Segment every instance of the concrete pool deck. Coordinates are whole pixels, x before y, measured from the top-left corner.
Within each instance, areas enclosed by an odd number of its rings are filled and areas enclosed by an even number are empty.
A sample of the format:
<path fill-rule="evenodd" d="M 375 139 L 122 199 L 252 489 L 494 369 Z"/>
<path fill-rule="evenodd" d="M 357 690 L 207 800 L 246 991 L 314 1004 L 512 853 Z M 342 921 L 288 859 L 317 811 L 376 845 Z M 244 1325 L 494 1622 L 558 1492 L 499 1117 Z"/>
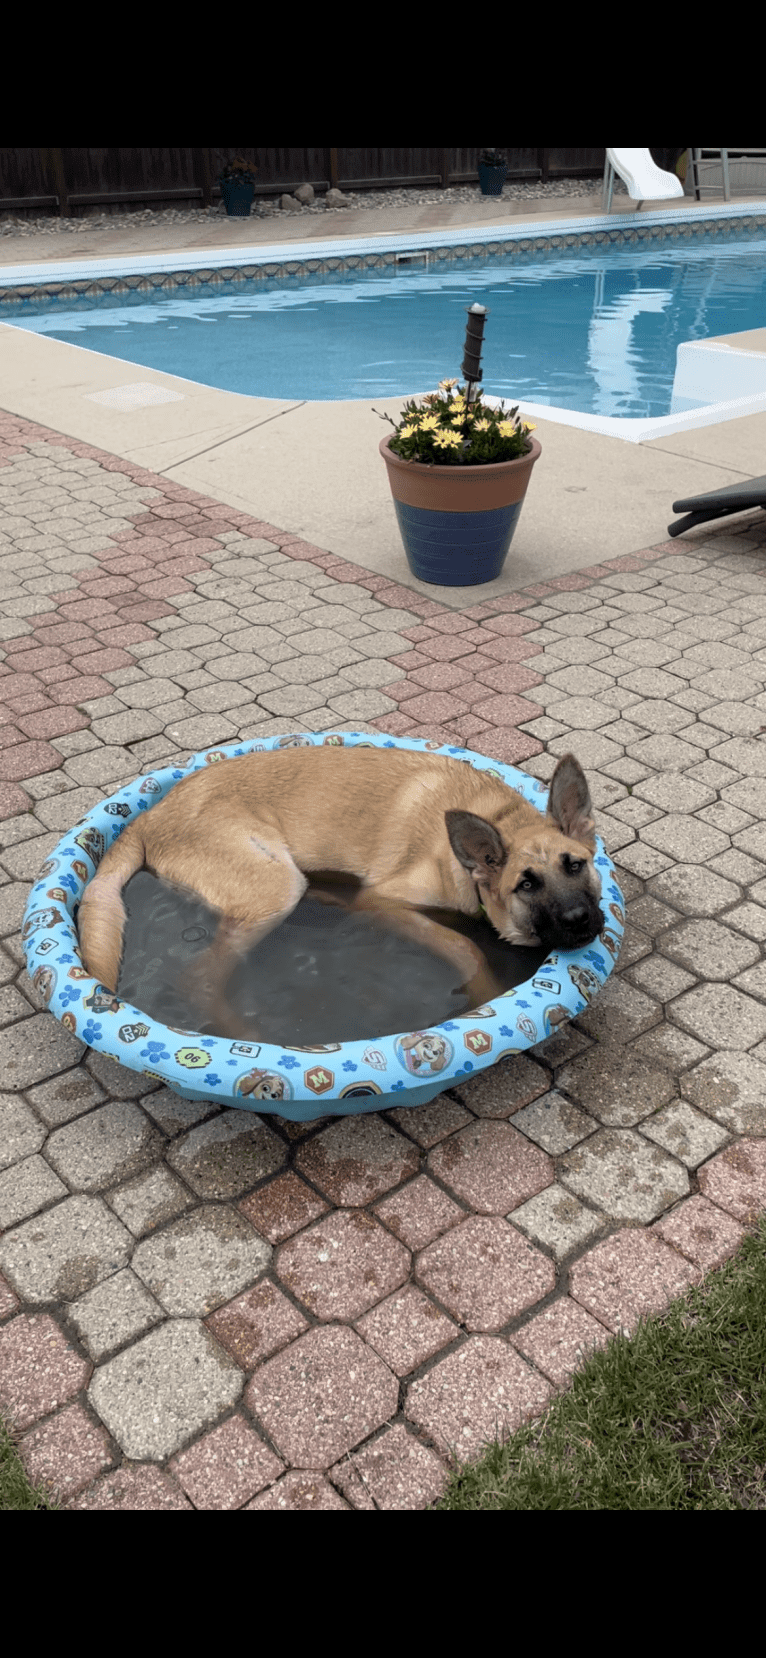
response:
<path fill-rule="evenodd" d="M 31 386 L 16 380 L 11 403 L 33 397 L 35 415 L 0 404 L 0 1413 L 13 1425 L 24 1467 L 69 1509 L 424 1510 L 439 1497 L 453 1462 L 544 1410 L 591 1350 L 680 1295 L 730 1256 L 766 1207 L 766 513 L 750 512 L 667 541 L 665 506 L 653 540 L 614 541 L 626 521 L 619 464 L 613 466 L 597 540 L 573 570 L 447 596 L 337 551 L 267 517 L 251 480 L 248 510 L 163 471 L 163 419 L 184 404 L 147 407 L 142 464 L 106 437 L 84 437 L 67 424 L 101 417 L 93 386 L 75 360 L 88 354 L 47 341 L 80 373 L 70 386 L 30 353 Z M 68 828 L 125 780 L 222 743 L 276 732 L 380 730 L 458 744 L 549 780 L 559 755 L 572 748 L 586 767 L 603 836 L 626 900 L 626 937 L 614 975 L 591 1006 L 544 1044 L 455 1085 L 429 1105 L 341 1119 L 321 1115 L 308 1124 L 179 1100 L 152 1077 L 99 1056 L 51 1016 L 26 969 L 20 928 L 31 884 Z"/>
<path fill-rule="evenodd" d="M 455 590 L 426 588 L 409 575 L 378 444 L 390 429 L 371 406 L 397 417 L 404 401 L 390 398 L 303 404 L 231 394 L 0 324 L 4 408 L 108 451 L 275 524 L 305 540 L 454 607 L 462 602 Z M 766 439 L 766 411 L 636 444 L 535 417 L 542 450 L 503 577 L 490 588 L 489 597 L 651 544 L 666 535 L 673 500 L 762 474 Z M 359 211 L 269 220 L 231 219 L 216 223 L 0 238 L 0 268 L 134 254 L 272 246 L 277 236 L 287 244 L 508 224 L 541 227 L 560 219 L 592 219 L 600 209 L 600 196 L 534 204 L 478 198 L 477 204 Z M 712 209 L 684 198 L 663 207 L 688 213 L 690 221 Z M 136 401 L 131 408 L 120 390 L 132 387 Z M 444 366 L 444 376 L 460 372 L 457 360 Z M 434 388 L 414 386 L 412 395 Z"/>

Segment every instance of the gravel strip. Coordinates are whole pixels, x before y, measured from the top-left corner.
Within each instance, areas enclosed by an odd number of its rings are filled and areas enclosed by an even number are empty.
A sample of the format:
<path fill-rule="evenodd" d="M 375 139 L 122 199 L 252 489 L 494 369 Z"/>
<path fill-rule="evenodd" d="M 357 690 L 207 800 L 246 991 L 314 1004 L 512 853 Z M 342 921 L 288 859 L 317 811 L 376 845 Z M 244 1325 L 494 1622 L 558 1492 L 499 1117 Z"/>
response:
<path fill-rule="evenodd" d="M 0 235 L 34 235 L 42 233 L 80 233 L 84 230 L 132 229 L 141 224 L 161 227 L 181 223 L 206 222 L 226 216 L 223 201 L 210 208 L 187 208 L 145 209 L 116 213 L 93 210 L 67 218 L 52 214 L 30 217 L 7 214 L 0 219 Z M 251 213 L 252 218 L 275 218 L 298 211 L 305 215 L 341 214 L 350 209 L 373 210 L 392 207 L 471 203 L 481 198 L 478 185 L 469 184 L 441 189 L 423 187 L 344 192 L 344 206 L 328 208 L 323 197 L 318 197 L 312 205 L 283 209 L 276 200 L 272 203 L 254 201 Z M 599 178 L 561 178 L 544 183 L 537 181 L 510 181 L 504 187 L 501 200 L 540 200 L 593 195 L 601 189 Z M 616 178 L 613 194 L 628 196 L 624 184 Z"/>

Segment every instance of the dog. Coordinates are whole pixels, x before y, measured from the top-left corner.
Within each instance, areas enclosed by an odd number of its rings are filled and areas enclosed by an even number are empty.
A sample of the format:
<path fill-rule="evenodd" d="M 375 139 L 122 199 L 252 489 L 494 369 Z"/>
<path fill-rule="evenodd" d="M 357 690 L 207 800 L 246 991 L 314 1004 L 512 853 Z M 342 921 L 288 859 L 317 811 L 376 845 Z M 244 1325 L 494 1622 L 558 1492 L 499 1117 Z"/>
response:
<path fill-rule="evenodd" d="M 222 761 L 181 781 L 156 805 L 132 822 L 105 854 L 79 905 L 78 924 L 84 964 L 101 985 L 116 993 L 126 917 L 121 893 L 129 878 L 142 867 L 201 898 L 221 916 L 213 943 L 193 963 L 189 988 L 219 1036 L 235 1036 L 224 991 L 236 963 L 291 913 L 309 885 L 308 875 L 322 870 L 356 878 L 361 883 L 351 908 L 373 912 L 408 939 L 419 942 L 457 967 L 473 1008 L 489 1000 L 498 989 L 480 949 L 470 940 L 423 911 L 451 910 L 476 918 L 483 912 L 499 936 L 511 944 L 568 951 L 592 942 L 606 924 L 599 905 L 601 882 L 594 865 L 595 833 L 588 783 L 575 756 L 566 754 L 553 771 L 546 817 L 500 779 L 461 761 L 412 751 L 322 746 L 256 753 Z"/>

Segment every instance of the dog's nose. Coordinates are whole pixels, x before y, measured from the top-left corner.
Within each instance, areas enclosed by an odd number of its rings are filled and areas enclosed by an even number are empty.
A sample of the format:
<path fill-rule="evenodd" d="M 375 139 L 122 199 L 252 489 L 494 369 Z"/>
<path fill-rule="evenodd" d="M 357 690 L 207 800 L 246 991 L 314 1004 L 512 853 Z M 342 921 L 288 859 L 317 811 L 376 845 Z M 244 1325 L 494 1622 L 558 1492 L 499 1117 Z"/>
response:
<path fill-rule="evenodd" d="M 569 908 L 564 912 L 563 919 L 567 925 L 574 927 L 580 926 L 586 923 L 589 917 L 589 911 L 586 903 L 581 902 Z"/>

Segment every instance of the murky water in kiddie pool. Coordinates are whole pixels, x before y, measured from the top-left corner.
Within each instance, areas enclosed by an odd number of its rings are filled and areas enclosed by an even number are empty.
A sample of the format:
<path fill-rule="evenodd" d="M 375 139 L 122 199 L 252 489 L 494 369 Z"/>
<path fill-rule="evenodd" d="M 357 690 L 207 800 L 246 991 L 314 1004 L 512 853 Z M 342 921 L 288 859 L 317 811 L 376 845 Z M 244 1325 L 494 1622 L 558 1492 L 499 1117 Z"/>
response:
<path fill-rule="evenodd" d="M 232 976 L 226 997 L 241 1026 L 240 1039 L 302 1046 L 364 1039 L 432 1026 L 469 1010 L 469 1000 L 457 983 L 458 971 L 421 946 L 405 940 L 365 914 L 352 914 L 348 906 L 356 887 L 334 878 L 329 886 L 323 877 L 321 892 L 335 896 L 331 903 L 312 886 L 288 919 L 250 952 Z M 118 993 L 121 998 L 169 1027 L 215 1034 L 191 999 L 185 981 L 195 957 L 212 942 L 219 916 L 203 902 L 143 870 L 134 875 L 122 893 L 128 915 Z M 432 914 L 479 945 L 497 982 L 497 994 L 531 977 L 546 958 L 546 948 L 522 949 L 505 944 L 487 923 L 441 910 Z"/>

